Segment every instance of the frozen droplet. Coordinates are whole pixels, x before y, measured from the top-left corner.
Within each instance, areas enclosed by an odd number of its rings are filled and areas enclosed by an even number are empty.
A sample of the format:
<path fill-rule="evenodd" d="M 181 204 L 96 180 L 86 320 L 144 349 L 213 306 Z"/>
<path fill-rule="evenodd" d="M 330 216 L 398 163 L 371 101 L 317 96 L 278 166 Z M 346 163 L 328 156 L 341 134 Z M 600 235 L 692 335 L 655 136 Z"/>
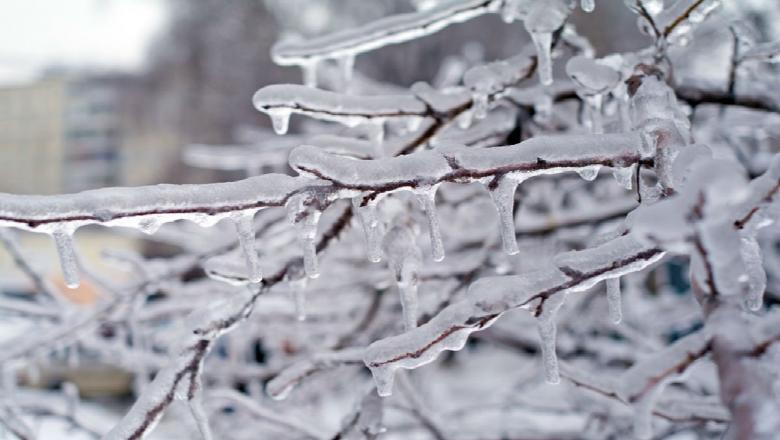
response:
<path fill-rule="evenodd" d="M 138 225 L 139 229 L 143 232 L 150 235 L 155 233 L 160 229 L 161 223 L 156 218 L 152 217 L 141 219 Z"/>
<path fill-rule="evenodd" d="M 254 212 L 249 211 L 236 214 L 233 219 L 236 227 L 240 246 L 246 262 L 248 277 L 252 283 L 258 283 L 262 280 L 262 276 L 259 264 L 257 252 L 255 246 L 255 235 L 253 219 L 254 219 Z"/>
<path fill-rule="evenodd" d="M 747 289 L 745 302 L 749 310 L 756 311 L 762 307 L 763 301 L 763 296 L 766 289 L 767 277 L 763 264 L 760 247 L 755 237 L 743 237 L 741 240 L 741 247 L 740 252 L 744 264 L 747 277 Z"/>
<path fill-rule="evenodd" d="M 52 234 L 59 257 L 60 261 L 63 278 L 67 287 L 73 289 L 79 287 L 79 281 L 78 264 L 73 242 L 72 231 L 66 230 L 59 230 Z"/>
<path fill-rule="evenodd" d="M 385 366 L 375 366 L 370 368 L 377 390 L 378 395 L 384 397 L 390 396 L 392 393 L 395 371 L 395 367 Z"/>
<path fill-rule="evenodd" d="M 592 181 L 596 179 L 600 170 L 600 165 L 591 165 L 578 169 L 577 172 L 580 176 L 582 178 L 587 181 Z"/>
<path fill-rule="evenodd" d="M 552 33 L 548 32 L 530 32 L 537 54 L 537 70 L 539 75 L 540 81 L 543 85 L 551 85 L 553 82 L 551 46 L 552 42 Z"/>
<path fill-rule="evenodd" d="M 620 278 L 612 278 L 607 280 L 606 281 L 606 292 L 608 303 L 609 313 L 610 319 L 613 323 L 618 324 L 622 321 L 621 291 Z"/>
<path fill-rule="evenodd" d="M 418 194 L 418 199 L 427 217 L 428 222 L 431 246 L 433 260 L 438 262 L 443 260 L 445 256 L 444 247 L 441 235 L 440 224 L 436 213 L 435 200 L 436 189 L 431 189 Z"/>
<path fill-rule="evenodd" d="M 625 167 L 613 168 L 613 175 L 618 184 L 628 190 L 632 189 L 633 185 L 634 175 L 634 167 L 630 166 Z"/>
<path fill-rule="evenodd" d="M 595 0 L 581 0 L 581 6 L 582 10 L 589 13 L 593 11 L 595 8 Z"/>
<path fill-rule="evenodd" d="M 512 255 L 519 253 L 519 250 L 516 238 L 515 229 L 514 208 L 515 194 L 519 181 L 506 176 L 501 178 L 497 186 L 490 190 L 491 197 L 496 207 L 499 216 L 500 224 L 500 231 L 504 250 L 507 254 Z"/>
<path fill-rule="evenodd" d="M 317 81 L 319 60 L 313 59 L 301 65 L 303 76 L 303 81 L 305 86 L 312 87 L 317 87 Z"/>
<path fill-rule="evenodd" d="M 267 109 L 267 111 L 272 121 L 273 128 L 276 134 L 283 135 L 287 133 L 289 126 L 289 122 L 291 114 L 292 113 L 290 109 L 281 107 Z"/>

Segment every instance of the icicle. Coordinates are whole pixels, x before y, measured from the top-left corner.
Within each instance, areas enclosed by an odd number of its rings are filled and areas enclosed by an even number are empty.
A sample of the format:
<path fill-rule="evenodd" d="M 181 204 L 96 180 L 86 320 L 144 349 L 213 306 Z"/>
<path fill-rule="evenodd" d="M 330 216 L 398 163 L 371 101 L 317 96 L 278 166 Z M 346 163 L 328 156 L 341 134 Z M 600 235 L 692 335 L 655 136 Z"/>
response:
<path fill-rule="evenodd" d="M 319 271 L 316 250 L 316 245 L 315 241 L 317 225 L 315 220 L 312 224 L 307 224 L 306 226 L 302 227 L 299 233 L 299 238 L 303 248 L 304 270 L 307 276 L 311 278 L 315 278 L 319 277 Z M 318 212 L 317 214 L 310 214 L 310 216 L 315 215 L 319 216 Z M 306 223 L 310 223 L 307 220 Z"/>
<path fill-rule="evenodd" d="M 352 79 L 353 73 L 354 68 L 355 58 L 354 54 L 350 54 L 342 56 L 338 59 L 339 67 L 341 71 L 341 79 L 343 82 L 343 90 L 347 90 Z"/>
<path fill-rule="evenodd" d="M 740 253 L 745 267 L 747 278 L 747 290 L 745 303 L 749 310 L 756 311 L 762 308 L 763 302 L 763 297 L 767 282 L 767 276 L 763 266 L 763 260 L 761 254 L 761 250 L 758 243 L 754 237 L 742 237 Z"/>
<path fill-rule="evenodd" d="M 409 132 L 413 132 L 418 130 L 423 122 L 424 118 L 419 116 L 410 116 L 406 118 L 407 123 L 407 127 L 406 127 Z"/>
<path fill-rule="evenodd" d="M 500 223 L 500 231 L 502 239 L 504 251 L 510 255 L 516 255 L 519 251 L 515 231 L 514 208 L 514 203 L 516 188 L 520 182 L 516 179 L 506 176 L 500 179 L 498 185 L 489 191 L 498 212 Z"/>
<path fill-rule="evenodd" d="M 483 119 L 487 116 L 489 107 L 487 94 L 483 93 L 474 93 L 472 98 L 473 102 L 473 108 L 472 106 L 473 113 L 473 117 L 477 119 Z"/>
<path fill-rule="evenodd" d="M 384 118 L 377 118 L 370 121 L 371 123 L 370 130 L 373 143 L 380 148 L 383 143 L 385 136 Z"/>
<path fill-rule="evenodd" d="M 240 245 L 246 262 L 248 277 L 252 283 L 258 283 L 263 279 L 259 265 L 258 257 L 255 246 L 255 235 L 253 219 L 254 219 L 254 212 L 247 211 L 236 214 L 233 219 L 238 235 Z"/>
<path fill-rule="evenodd" d="M 628 167 L 616 168 L 613 169 L 613 175 L 618 184 L 628 190 L 632 189 L 633 185 L 634 175 L 633 176 L 634 169 L 633 165 Z"/>
<path fill-rule="evenodd" d="M 552 33 L 548 32 L 530 32 L 531 36 L 537 52 L 538 66 L 538 71 L 541 84 L 545 85 L 549 85 L 553 84 L 551 47 L 552 43 Z"/>
<path fill-rule="evenodd" d="M 395 367 L 383 366 L 376 367 L 369 367 L 375 383 L 378 395 L 382 397 L 386 397 L 391 395 L 393 386 L 395 371 Z"/>
<path fill-rule="evenodd" d="M 586 12 L 588 13 L 592 12 L 595 8 L 595 0 L 581 0 L 581 9 Z"/>
<path fill-rule="evenodd" d="M 319 61 L 315 59 L 301 65 L 303 74 L 303 81 L 306 86 L 311 87 L 317 87 L 317 77 Z"/>
<path fill-rule="evenodd" d="M 78 265 L 73 242 L 72 231 L 64 229 L 60 229 L 52 234 L 60 260 L 61 268 L 64 280 L 67 287 L 73 289 L 79 287 L 79 280 Z"/>
<path fill-rule="evenodd" d="M 600 169 L 600 165 L 591 165 L 578 169 L 577 172 L 580 176 L 582 178 L 587 181 L 592 181 L 596 179 L 598 175 Z"/>
<path fill-rule="evenodd" d="M 398 285 L 406 332 L 417 326 L 418 312 L 419 308 L 417 292 L 419 267 L 421 263 L 422 256 L 411 231 L 407 226 L 395 225 L 384 238 L 383 246 L 391 267 L 394 272 L 395 280 Z"/>
<path fill-rule="evenodd" d="M 560 293 L 549 297 L 540 305 L 542 312 L 537 318 L 537 329 L 539 334 L 542 354 L 542 358 L 545 376 L 546 381 L 551 384 L 556 384 L 560 382 L 560 378 L 556 350 L 556 337 L 557 329 L 555 319 L 557 312 L 562 305 L 565 299 L 566 293 Z"/>
<path fill-rule="evenodd" d="M 65 414 L 70 417 L 74 417 L 80 400 L 79 391 L 76 385 L 71 382 L 62 382 L 62 391 L 65 397 L 66 407 Z"/>
<path fill-rule="evenodd" d="M 204 408 L 202 403 L 202 399 L 200 396 L 201 392 L 198 392 L 195 397 L 189 400 L 189 407 L 197 426 L 203 440 L 212 440 L 213 436 L 209 425 L 207 413 Z"/>
<path fill-rule="evenodd" d="M 304 271 L 309 278 L 318 278 L 319 272 L 316 251 L 316 235 L 318 222 L 322 212 L 314 209 L 307 209 L 305 196 L 299 196 L 291 199 L 288 203 L 288 217 L 295 226 L 298 233 L 298 239 L 303 249 L 303 255 Z"/>
<path fill-rule="evenodd" d="M 459 128 L 463 130 L 468 129 L 472 125 L 474 116 L 474 111 L 468 110 L 461 113 L 457 118 L 456 122 Z"/>
<path fill-rule="evenodd" d="M 402 279 L 398 281 L 398 285 L 400 292 L 400 296 L 404 321 L 404 327 L 405 331 L 409 331 L 417 327 L 417 323 L 419 314 L 418 287 L 417 277 L 413 275 L 408 277 L 402 277 Z"/>
<path fill-rule="evenodd" d="M 553 107 L 553 97 L 548 93 L 542 93 L 534 102 L 534 121 L 541 123 L 548 123 L 551 119 Z"/>
<path fill-rule="evenodd" d="M 382 230 L 379 224 L 376 206 L 371 203 L 364 206 L 360 206 L 362 202 L 362 197 L 352 198 L 353 208 L 358 214 L 361 220 L 364 230 L 366 240 L 368 260 L 375 263 L 381 261 L 381 252 Z"/>
<path fill-rule="evenodd" d="M 597 134 L 604 134 L 602 111 L 603 95 L 601 94 L 597 94 L 595 95 L 584 97 L 588 107 L 589 123 L 592 133 Z"/>
<path fill-rule="evenodd" d="M 670 378 L 666 378 L 652 388 L 632 403 L 634 414 L 634 434 L 637 439 L 642 440 L 648 440 L 653 438 L 652 420 L 653 416 L 653 410 L 656 403 L 662 392 L 671 380 Z"/>
<path fill-rule="evenodd" d="M 306 321 L 306 286 L 308 282 L 305 276 L 296 280 L 290 281 L 290 293 L 292 293 L 293 301 L 295 304 L 295 316 L 298 321 Z"/>
<path fill-rule="evenodd" d="M 431 245 L 432 255 L 433 260 L 438 262 L 443 260 L 445 256 L 444 248 L 441 235 L 440 224 L 436 213 L 435 200 L 436 189 L 431 189 L 429 190 L 417 195 L 417 197 L 427 217 L 429 229 Z"/>
<path fill-rule="evenodd" d="M 289 126 L 289 121 L 291 114 L 291 110 L 287 108 L 272 108 L 267 110 L 267 114 L 268 113 L 272 121 L 273 128 L 276 134 L 283 135 L 287 133 Z"/>
<path fill-rule="evenodd" d="M 519 17 L 518 9 L 521 5 L 518 0 L 505 0 L 504 4 L 501 10 L 501 17 L 505 23 L 512 23 L 515 19 Z"/>
<path fill-rule="evenodd" d="M 613 323 L 618 324 L 622 321 L 621 292 L 620 278 L 612 278 L 607 280 L 606 281 L 606 291 L 610 318 Z"/>

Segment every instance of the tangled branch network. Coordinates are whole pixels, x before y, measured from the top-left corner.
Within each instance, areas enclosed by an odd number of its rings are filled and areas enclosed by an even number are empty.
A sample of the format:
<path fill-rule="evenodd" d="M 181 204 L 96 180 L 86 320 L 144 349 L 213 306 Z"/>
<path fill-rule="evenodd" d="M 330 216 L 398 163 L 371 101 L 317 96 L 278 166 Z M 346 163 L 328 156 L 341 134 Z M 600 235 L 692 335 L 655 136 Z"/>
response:
<path fill-rule="evenodd" d="M 421 9 L 318 38 L 277 44 L 271 53 L 276 64 L 301 66 L 305 83 L 263 86 L 252 98 L 256 109 L 269 115 L 277 135 L 287 134 L 292 113 L 315 120 L 293 134 L 264 141 L 267 145 L 223 150 L 200 145 L 188 148 L 187 157 L 215 167 L 267 165 L 278 172 L 225 183 L 99 189 L 70 195 L 34 196 L 0 194 L 0 238 L 20 270 L 32 280 L 37 295 L 0 299 L 3 316 L 19 316 L 35 327 L 0 348 L 3 375 L 0 422 L 9 435 L 31 440 L 37 417 L 59 416 L 87 435 L 113 440 L 153 437 L 172 422 L 181 438 L 425 438 L 448 439 L 564 438 L 700 438 L 777 439 L 780 432 L 780 249 L 775 221 L 779 212 L 778 103 L 778 43 L 761 41 L 744 21 L 723 26 L 726 5 L 716 0 L 625 0 L 652 45 L 639 51 L 596 57 L 592 46 L 569 22 L 570 15 L 600 11 L 593 0 L 463 0 L 418 3 Z M 463 67 L 452 83 L 390 88 L 353 72 L 356 55 L 424 37 L 488 13 L 522 23 L 532 42 L 509 59 Z M 20 379 L 25 372 L 54 361 L 64 352 L 114 365 L 134 374 L 135 401 L 110 430 L 97 430 L 81 417 L 79 390 L 70 384 L 55 392 L 34 391 Z M 106 258 L 128 267 L 134 281 L 119 285 L 83 264 L 74 245 L 74 232 L 89 225 L 134 228 L 181 249 L 173 258 L 153 258 L 108 252 Z M 51 235 L 69 288 L 87 278 L 101 289 L 100 301 L 88 308 L 73 307 L 35 268 L 17 242 L 13 228 Z M 685 58 L 698 56 L 693 36 L 707 28 L 732 42 L 730 61 L 722 67 L 729 84 L 716 84 Z"/>

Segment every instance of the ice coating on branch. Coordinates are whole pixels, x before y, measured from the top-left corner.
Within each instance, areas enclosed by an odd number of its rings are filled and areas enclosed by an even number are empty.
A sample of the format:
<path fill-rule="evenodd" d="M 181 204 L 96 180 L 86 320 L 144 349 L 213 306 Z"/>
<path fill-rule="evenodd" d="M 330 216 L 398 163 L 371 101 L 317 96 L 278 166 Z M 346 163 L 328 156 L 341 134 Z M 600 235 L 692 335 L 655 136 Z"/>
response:
<path fill-rule="evenodd" d="M 606 294 L 608 303 L 609 315 L 610 319 L 613 323 L 618 324 L 622 321 L 621 289 L 620 282 L 620 278 L 614 278 L 606 280 Z"/>
<path fill-rule="evenodd" d="M 641 82 L 633 93 L 629 89 L 630 101 L 630 111 L 632 126 L 640 131 L 643 137 L 644 155 L 655 154 L 655 168 L 661 188 L 666 191 L 671 191 L 674 187 L 674 178 L 672 174 L 672 165 L 677 155 L 690 141 L 690 123 L 679 107 L 674 91 L 661 79 L 652 74 L 637 80 Z"/>
<path fill-rule="evenodd" d="M 685 45 L 689 42 L 691 34 L 695 26 L 699 24 L 721 4 L 721 0 L 678 0 L 669 7 L 661 11 L 655 18 L 656 23 L 659 28 L 664 30 L 665 35 L 668 42 L 676 44 Z"/>
<path fill-rule="evenodd" d="M 383 95 L 361 96 L 349 95 L 293 84 L 268 85 L 256 92 L 253 98 L 254 106 L 271 117 L 276 131 L 281 135 L 285 132 L 290 113 L 299 113 L 319 119 L 336 122 L 349 126 L 354 126 L 373 118 L 382 118 L 420 116 L 426 115 L 426 105 L 413 95 Z"/>
<path fill-rule="evenodd" d="M 620 398 L 634 407 L 635 415 L 635 433 L 639 438 L 646 439 L 652 437 L 651 417 L 656 402 L 668 383 L 677 379 L 694 362 L 705 354 L 709 349 L 709 336 L 704 332 L 697 332 L 680 339 L 653 356 L 643 359 L 621 375 L 618 381 L 617 393 Z"/>
<path fill-rule="evenodd" d="M 262 274 L 259 265 L 258 255 L 255 246 L 254 216 L 255 210 L 238 213 L 233 217 L 243 255 L 245 259 L 249 276 L 250 282 L 255 283 L 259 283 L 262 279 Z"/>
<path fill-rule="evenodd" d="M 609 66 L 601 63 L 594 59 L 583 56 L 574 56 L 566 64 L 566 73 L 585 95 L 592 95 L 605 93 L 609 91 L 617 85 L 620 79 L 620 74 L 616 70 Z"/>
<path fill-rule="evenodd" d="M 440 223 L 436 211 L 435 201 L 436 187 L 426 189 L 417 191 L 417 197 L 427 218 L 430 237 L 431 249 L 433 260 L 437 262 L 442 261 L 445 257 L 445 253 L 441 233 Z"/>
<path fill-rule="evenodd" d="M 287 398 L 291 391 L 305 379 L 315 373 L 348 364 L 357 364 L 361 363 L 363 352 L 363 348 L 350 348 L 332 352 L 326 352 L 315 354 L 306 359 L 296 362 L 284 369 L 266 384 L 266 391 L 269 396 L 276 400 L 282 400 Z"/>
<path fill-rule="evenodd" d="M 443 181 L 488 181 L 499 174 L 511 174 L 516 178 L 528 178 L 533 176 L 581 170 L 582 168 L 599 166 L 626 167 L 639 160 L 640 138 L 637 133 L 622 133 L 586 136 L 571 135 L 534 137 L 519 144 L 483 150 L 461 147 L 453 147 L 443 150 L 424 151 L 399 157 L 360 161 L 331 154 L 310 146 L 301 146 L 291 152 L 289 160 L 291 166 L 302 174 L 321 178 L 338 185 L 358 191 L 375 191 L 385 193 L 403 189 L 412 190 L 419 187 L 428 187 Z"/>
<path fill-rule="evenodd" d="M 556 339 L 557 327 L 555 319 L 558 311 L 565 301 L 566 291 L 551 297 L 542 303 L 542 311 L 537 318 L 537 329 L 540 340 L 541 354 L 545 379 L 549 384 L 559 384 L 560 378 L 556 349 Z"/>
<path fill-rule="evenodd" d="M 235 212 L 271 206 L 282 206 L 291 193 L 306 187 L 319 185 L 311 180 L 278 174 L 269 174 L 233 182 L 196 185 L 173 185 L 167 184 L 126 188 L 106 188 L 73 194 L 50 196 L 23 196 L 0 194 L 0 226 L 11 226 L 36 232 L 52 233 L 66 226 L 73 229 L 89 224 L 101 224 L 105 226 L 119 226 L 143 229 L 151 222 L 159 224 L 185 219 L 204 226 L 210 226 Z"/>
<path fill-rule="evenodd" d="M 393 272 L 399 291 L 404 320 L 404 327 L 407 332 L 416 327 L 419 313 L 418 292 L 418 286 L 419 272 L 422 260 L 422 255 L 416 243 L 412 231 L 405 225 L 399 224 L 392 227 L 387 233 L 383 241 L 383 245 L 389 265 Z"/>
<path fill-rule="evenodd" d="M 489 327 L 503 312 L 513 308 L 532 308 L 539 304 L 540 295 L 545 294 L 551 307 L 558 301 L 551 299 L 566 292 L 577 292 L 589 289 L 601 281 L 640 270 L 659 260 L 664 254 L 658 249 L 642 244 L 629 234 L 615 239 L 595 248 L 561 254 L 556 257 L 557 266 L 566 266 L 566 273 L 552 266 L 519 276 L 484 277 L 471 284 L 463 300 L 454 303 L 444 309 L 423 325 L 402 334 L 375 341 L 365 349 L 364 362 L 371 369 L 380 395 L 390 395 L 395 371 L 400 368 L 413 369 L 432 362 L 443 350 L 457 351 L 464 347 L 470 333 Z"/>
<path fill-rule="evenodd" d="M 468 104 L 470 97 L 466 91 L 458 89 L 444 92 L 436 89 L 424 82 L 416 82 L 410 89 L 417 98 L 428 105 L 434 112 L 443 114 Z M 409 119 L 415 123 L 421 122 L 420 118 Z M 414 126 L 409 128 L 415 129 Z"/>
<path fill-rule="evenodd" d="M 771 63 L 776 63 L 780 62 L 780 41 L 776 41 L 774 42 L 770 42 L 758 44 L 744 51 L 741 55 L 741 60 L 756 60 Z"/>
<path fill-rule="evenodd" d="M 587 103 L 591 128 L 594 133 L 603 133 L 602 106 L 604 96 L 618 85 L 620 78 L 619 72 L 609 66 L 584 56 L 575 56 L 568 61 L 566 67 L 567 74 L 577 86 L 577 94 Z"/>
<path fill-rule="evenodd" d="M 473 67 L 466 72 L 463 79 L 464 85 L 470 89 L 473 95 L 475 116 L 479 119 L 485 118 L 490 101 L 496 98 L 497 94 L 504 92 L 506 88 L 528 77 L 536 62 L 526 54 L 520 54 L 507 59 Z"/>
<path fill-rule="evenodd" d="M 328 58 L 336 59 L 366 52 L 389 45 L 408 41 L 437 32 L 451 24 L 463 22 L 481 15 L 498 11 L 503 0 L 447 0 L 429 9 L 416 12 L 396 15 L 383 18 L 359 27 L 349 29 L 305 41 L 279 43 L 272 48 L 272 58 L 278 65 L 299 65 L 309 63 L 313 60 Z"/>
<path fill-rule="evenodd" d="M 491 197 L 498 212 L 500 224 L 500 232 L 504 251 L 510 255 L 516 255 L 519 251 L 515 231 L 514 205 L 516 189 L 520 182 L 518 179 L 507 176 L 499 179 L 498 184 L 491 188 L 489 187 Z"/>
<path fill-rule="evenodd" d="M 78 262 L 74 247 L 72 231 L 63 229 L 52 233 L 52 237 L 54 241 L 57 252 L 59 256 L 62 273 L 65 283 L 68 288 L 74 289 L 79 286 L 79 277 Z"/>

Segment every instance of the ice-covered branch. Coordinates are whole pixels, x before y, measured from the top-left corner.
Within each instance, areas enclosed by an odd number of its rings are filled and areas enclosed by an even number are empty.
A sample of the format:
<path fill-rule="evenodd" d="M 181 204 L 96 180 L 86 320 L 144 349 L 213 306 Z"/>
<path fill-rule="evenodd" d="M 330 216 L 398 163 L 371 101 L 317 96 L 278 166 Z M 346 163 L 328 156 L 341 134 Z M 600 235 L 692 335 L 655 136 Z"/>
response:
<path fill-rule="evenodd" d="M 656 247 L 640 245 L 631 235 L 621 237 L 596 248 L 562 255 L 557 258 L 555 265 L 527 275 L 483 278 L 471 285 L 466 300 L 450 305 L 425 324 L 400 335 L 380 340 L 370 345 L 366 350 L 364 360 L 374 375 L 379 393 L 385 395 L 391 393 L 394 373 L 398 368 L 413 369 L 431 362 L 444 350 L 458 350 L 463 347 L 470 333 L 481 330 L 489 326 L 503 313 L 513 308 L 531 309 L 536 316 L 543 313 L 548 301 L 555 297 L 560 297 L 569 292 L 583 291 L 605 279 L 614 278 L 646 267 L 661 258 L 664 253 Z"/>
<path fill-rule="evenodd" d="M 369 24 L 306 41 L 291 43 L 282 43 L 275 46 L 272 51 L 273 60 L 279 65 L 308 65 L 327 58 L 335 59 L 349 57 L 389 45 L 401 43 L 434 33 L 454 23 L 460 23 L 487 13 L 497 12 L 504 0 L 448 0 L 439 5 L 425 11 L 404 14 L 383 18 Z"/>

